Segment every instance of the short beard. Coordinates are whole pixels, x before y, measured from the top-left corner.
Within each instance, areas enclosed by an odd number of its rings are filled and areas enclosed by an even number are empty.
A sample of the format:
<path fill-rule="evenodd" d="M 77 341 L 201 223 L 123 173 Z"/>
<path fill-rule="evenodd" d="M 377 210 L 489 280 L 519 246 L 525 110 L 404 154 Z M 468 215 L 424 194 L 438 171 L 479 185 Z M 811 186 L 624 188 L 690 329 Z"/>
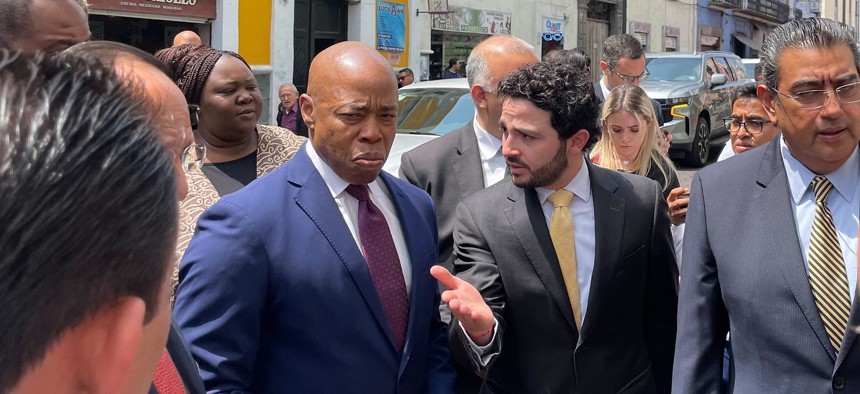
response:
<path fill-rule="evenodd" d="M 531 168 L 527 167 L 532 174 L 529 178 L 523 181 L 518 181 L 512 177 L 512 182 L 517 186 L 523 188 L 531 188 L 542 187 L 553 183 L 559 179 L 568 166 L 567 150 L 565 145 L 566 140 L 561 140 L 560 146 L 552 160 L 543 166 L 531 171 Z M 520 162 L 515 163 L 522 165 Z"/>

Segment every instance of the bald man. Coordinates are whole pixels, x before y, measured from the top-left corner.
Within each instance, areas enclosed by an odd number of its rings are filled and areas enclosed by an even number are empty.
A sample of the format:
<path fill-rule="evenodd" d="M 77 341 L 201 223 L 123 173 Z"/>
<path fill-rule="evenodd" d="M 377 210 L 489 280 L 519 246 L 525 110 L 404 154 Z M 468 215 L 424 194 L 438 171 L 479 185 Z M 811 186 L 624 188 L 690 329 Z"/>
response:
<path fill-rule="evenodd" d="M 51 54 L 59 52 L 78 43 L 89 40 L 90 34 L 87 18 L 87 6 L 78 0 L 0 0 L 0 46 L 28 53 L 42 51 Z"/>
<path fill-rule="evenodd" d="M 196 32 L 188 30 L 186 30 L 179 33 L 174 37 L 173 44 L 174 47 L 185 44 L 194 45 L 202 45 L 202 40 Z"/>
<path fill-rule="evenodd" d="M 422 190 L 381 171 L 394 137 L 398 104 L 396 79 L 388 62 L 371 47 L 355 42 L 342 42 L 322 51 L 311 63 L 307 93 L 300 97 L 301 114 L 309 130 L 309 140 L 287 164 L 233 194 L 224 197 L 203 214 L 180 267 L 179 294 L 194 301 L 178 303 L 173 315 L 189 342 L 209 392 L 277 392 L 282 391 L 334 393 L 451 393 L 454 381 L 445 330 L 438 313 L 439 293 L 429 270 L 436 260 L 435 221 L 431 199 Z"/>

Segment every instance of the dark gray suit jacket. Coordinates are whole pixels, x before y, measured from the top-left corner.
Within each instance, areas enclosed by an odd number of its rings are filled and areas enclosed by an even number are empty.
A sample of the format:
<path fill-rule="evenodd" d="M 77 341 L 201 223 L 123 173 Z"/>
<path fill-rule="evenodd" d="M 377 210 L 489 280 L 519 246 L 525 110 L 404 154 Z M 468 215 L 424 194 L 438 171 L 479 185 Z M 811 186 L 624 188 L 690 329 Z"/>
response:
<path fill-rule="evenodd" d="M 436 210 L 438 231 L 439 255 L 438 263 L 450 271 L 453 266 L 453 232 L 456 207 L 463 199 L 485 187 L 479 149 L 472 121 L 447 134 L 426 143 L 402 155 L 399 177 L 426 191 L 432 197 Z"/>
<path fill-rule="evenodd" d="M 742 393 L 801 393 L 860 392 L 860 354 L 854 331 L 849 329 L 838 354 L 832 350 L 811 291 L 794 218 L 788 182 L 777 137 L 767 145 L 703 169 L 694 177 L 685 234 L 679 313 L 679 326 L 674 369 L 673 393 L 725 393 L 721 380 L 721 365 L 726 332 L 730 330 L 734 362 L 734 383 L 727 391 Z M 849 327 L 856 327 L 859 319 L 856 299 L 849 320 Z"/>
<path fill-rule="evenodd" d="M 575 326 L 564 282 L 543 212 L 534 189 L 516 187 L 510 182 L 503 182 L 471 195 L 458 207 L 455 234 L 455 269 L 457 276 L 475 285 L 492 309 L 499 323 L 498 334 L 491 346 L 501 352 L 489 367 L 487 382 L 496 393 L 663 393 L 669 390 L 676 328 L 677 276 L 666 203 L 656 182 L 646 178 L 600 168 L 589 164 L 595 222 L 596 249 L 587 316 L 580 336 Z M 479 372 L 486 372 L 479 367 L 458 324 L 451 323 L 450 340 L 455 359 Z"/>
<path fill-rule="evenodd" d="M 657 121 L 658 126 L 662 126 L 664 124 L 664 120 L 662 114 L 661 106 L 658 101 L 654 100 L 655 99 L 650 99 L 652 104 L 652 108 L 655 114 Z M 599 81 L 594 83 L 595 96 L 602 101 L 606 101 L 601 87 Z"/>

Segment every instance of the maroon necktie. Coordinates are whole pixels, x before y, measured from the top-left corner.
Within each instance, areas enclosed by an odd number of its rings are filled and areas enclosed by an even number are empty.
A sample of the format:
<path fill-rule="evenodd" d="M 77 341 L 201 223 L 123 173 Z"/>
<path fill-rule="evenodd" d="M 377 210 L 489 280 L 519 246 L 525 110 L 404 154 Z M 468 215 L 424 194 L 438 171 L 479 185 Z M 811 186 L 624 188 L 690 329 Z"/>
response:
<path fill-rule="evenodd" d="M 404 277 L 395 245 L 385 218 L 382 213 L 370 200 L 368 189 L 366 185 L 350 185 L 345 190 L 359 201 L 358 215 L 358 232 L 367 265 L 386 318 L 394 336 L 397 349 L 402 351 L 405 340 L 409 308 Z"/>
<path fill-rule="evenodd" d="M 178 371 L 167 350 L 164 351 L 160 359 L 153 377 L 153 383 L 159 394 L 185 394 L 186 392 L 184 385 Z"/>

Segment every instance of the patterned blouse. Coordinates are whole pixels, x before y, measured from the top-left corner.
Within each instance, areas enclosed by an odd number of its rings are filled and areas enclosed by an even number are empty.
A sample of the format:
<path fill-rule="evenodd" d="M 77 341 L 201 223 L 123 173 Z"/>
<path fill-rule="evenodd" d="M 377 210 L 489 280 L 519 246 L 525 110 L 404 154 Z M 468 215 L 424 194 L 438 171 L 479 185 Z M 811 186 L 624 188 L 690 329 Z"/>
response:
<path fill-rule="evenodd" d="M 173 294 L 178 283 L 179 263 L 195 232 L 197 221 L 204 211 L 216 203 L 221 198 L 213 185 L 200 169 L 193 169 L 185 173 L 188 184 L 188 193 L 186 198 L 179 203 L 179 230 L 172 281 Z M 307 139 L 296 135 L 289 130 L 275 126 L 263 125 L 257 125 L 256 129 L 258 134 L 257 161 L 256 173 L 258 178 L 274 170 L 291 159 Z"/>

